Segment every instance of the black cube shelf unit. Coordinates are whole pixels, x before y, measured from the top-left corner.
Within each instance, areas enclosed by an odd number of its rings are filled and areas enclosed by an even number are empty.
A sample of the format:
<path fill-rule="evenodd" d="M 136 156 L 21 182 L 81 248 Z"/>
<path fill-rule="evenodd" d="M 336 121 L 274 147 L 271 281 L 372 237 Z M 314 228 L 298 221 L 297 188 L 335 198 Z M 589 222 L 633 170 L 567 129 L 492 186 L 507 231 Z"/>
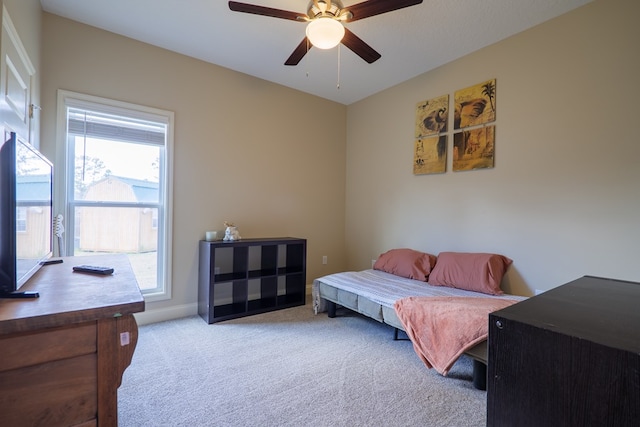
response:
<path fill-rule="evenodd" d="M 199 241 L 199 252 L 198 314 L 209 324 L 221 321 L 305 304 L 306 290 L 306 239 L 284 237 L 278 238 L 244 239 L 236 241 Z"/>

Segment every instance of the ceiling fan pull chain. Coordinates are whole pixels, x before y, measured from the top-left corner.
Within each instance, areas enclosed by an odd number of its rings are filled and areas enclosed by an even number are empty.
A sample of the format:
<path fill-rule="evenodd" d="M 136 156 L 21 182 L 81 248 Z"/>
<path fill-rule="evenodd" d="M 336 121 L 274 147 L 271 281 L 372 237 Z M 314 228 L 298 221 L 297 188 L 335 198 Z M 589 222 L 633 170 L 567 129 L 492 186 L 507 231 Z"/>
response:
<path fill-rule="evenodd" d="M 309 77 L 308 62 L 308 55 L 305 54 L 304 60 L 306 72 L 306 76 L 307 78 Z M 310 42 L 308 38 L 304 38 L 306 39 L 306 52 L 307 54 L 310 49 L 310 45 L 309 47 Z"/>
<path fill-rule="evenodd" d="M 337 80 L 337 90 L 341 89 L 340 88 L 340 69 L 341 51 L 341 46 L 339 43 L 338 48 L 338 61 Z"/>

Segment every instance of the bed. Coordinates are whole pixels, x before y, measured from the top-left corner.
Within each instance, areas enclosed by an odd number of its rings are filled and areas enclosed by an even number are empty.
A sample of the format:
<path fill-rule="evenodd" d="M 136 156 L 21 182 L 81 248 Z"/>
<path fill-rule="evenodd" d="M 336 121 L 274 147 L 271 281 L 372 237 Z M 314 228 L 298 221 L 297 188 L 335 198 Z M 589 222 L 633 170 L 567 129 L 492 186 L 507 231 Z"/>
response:
<path fill-rule="evenodd" d="M 449 352 L 448 361 L 438 372 L 445 375 L 452 364 L 463 353 L 471 357 L 474 362 L 473 382 L 475 387 L 482 390 L 486 390 L 486 368 L 487 358 L 486 335 L 488 313 L 525 299 L 525 297 L 505 294 L 498 290 L 495 295 L 451 286 L 435 286 L 425 282 L 431 272 L 431 267 L 423 276 L 403 277 L 411 274 L 388 268 L 381 271 L 383 254 L 378 260 L 373 269 L 335 273 L 315 279 L 312 286 L 312 300 L 314 313 L 328 312 L 328 317 L 336 317 L 336 308 L 340 306 L 394 327 L 394 339 L 398 339 L 398 330 L 405 331 L 413 343 L 416 351 L 428 367 L 431 367 L 431 359 L 418 341 L 430 340 L 437 336 L 442 335 L 440 330 L 435 334 L 425 335 L 421 326 L 410 317 L 417 308 L 426 308 L 434 313 L 446 304 L 458 304 L 443 311 L 455 313 L 447 319 L 440 313 L 436 314 L 435 324 L 444 322 L 448 324 L 460 317 L 463 322 L 458 324 L 470 324 L 474 326 L 473 336 L 469 336 L 460 348 Z M 475 312 L 475 320 L 469 322 L 456 313 Z M 495 271 L 491 272 L 500 281 L 506 266 L 499 275 Z M 443 264 L 450 266 L 441 252 L 437 258 L 444 259 Z M 429 259 L 429 264 L 438 265 L 435 260 Z M 478 263 L 470 263 L 474 269 L 478 269 Z M 460 280 L 460 277 L 450 277 L 451 280 Z M 459 258 L 460 254 L 447 253 Z M 508 267 L 510 260 L 506 258 Z M 434 275 L 433 282 L 437 282 Z"/>

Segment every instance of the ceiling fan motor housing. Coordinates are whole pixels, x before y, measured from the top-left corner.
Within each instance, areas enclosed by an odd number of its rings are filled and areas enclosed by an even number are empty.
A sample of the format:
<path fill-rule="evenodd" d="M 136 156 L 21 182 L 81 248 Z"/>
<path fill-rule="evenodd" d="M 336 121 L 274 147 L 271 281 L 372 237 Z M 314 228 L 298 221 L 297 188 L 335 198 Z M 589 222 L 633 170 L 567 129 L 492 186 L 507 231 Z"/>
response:
<path fill-rule="evenodd" d="M 320 0 L 310 2 L 309 7 L 307 14 L 310 19 L 313 19 L 321 16 L 327 14 L 334 16 L 336 16 L 339 11 L 341 7 L 337 1 L 330 1 L 328 5 L 327 2 Z"/>

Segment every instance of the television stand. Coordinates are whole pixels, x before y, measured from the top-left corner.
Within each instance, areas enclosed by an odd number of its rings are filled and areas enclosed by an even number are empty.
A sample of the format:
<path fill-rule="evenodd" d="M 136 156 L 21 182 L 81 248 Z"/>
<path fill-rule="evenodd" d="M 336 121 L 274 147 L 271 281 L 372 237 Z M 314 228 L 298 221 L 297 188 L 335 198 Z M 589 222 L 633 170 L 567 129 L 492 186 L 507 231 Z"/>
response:
<path fill-rule="evenodd" d="M 39 292 L 41 296 L 32 300 L 14 299 L 0 299 L 0 424 L 8 426 L 87 426 L 116 427 L 118 423 L 117 392 L 124 372 L 131 362 L 137 341 L 138 329 L 133 313 L 144 311 L 144 301 L 126 255 L 105 255 L 103 256 L 69 257 L 62 263 L 48 266 L 39 270 L 19 290 L 23 292 Z M 108 276 L 88 275 L 72 273 L 72 265 L 92 264 L 114 266 L 116 273 Z"/>

